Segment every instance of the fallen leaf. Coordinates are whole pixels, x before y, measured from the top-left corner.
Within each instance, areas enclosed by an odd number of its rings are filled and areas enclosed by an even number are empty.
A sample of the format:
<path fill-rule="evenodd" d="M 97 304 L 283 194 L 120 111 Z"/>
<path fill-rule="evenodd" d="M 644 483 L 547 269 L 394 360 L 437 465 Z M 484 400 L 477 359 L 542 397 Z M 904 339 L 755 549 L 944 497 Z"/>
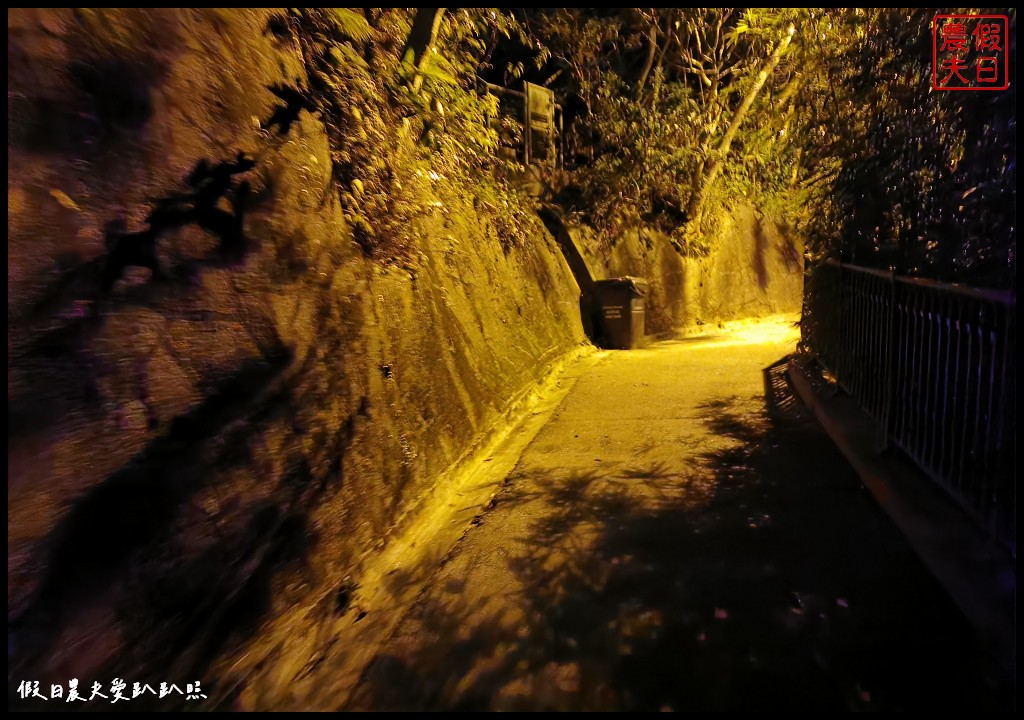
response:
<path fill-rule="evenodd" d="M 65 193 L 58 189 L 51 189 L 50 192 L 51 196 L 55 198 L 60 205 L 65 208 L 76 211 L 80 209 L 76 203 Z"/>

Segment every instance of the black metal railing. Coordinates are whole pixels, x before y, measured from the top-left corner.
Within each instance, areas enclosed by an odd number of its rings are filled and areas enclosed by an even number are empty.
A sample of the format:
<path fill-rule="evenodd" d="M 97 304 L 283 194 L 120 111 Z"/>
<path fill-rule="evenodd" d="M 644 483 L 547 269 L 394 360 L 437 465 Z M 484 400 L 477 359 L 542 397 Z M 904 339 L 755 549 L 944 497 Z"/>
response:
<path fill-rule="evenodd" d="M 804 304 L 803 344 L 877 423 L 881 439 L 901 449 L 954 498 L 999 541 L 1015 552 L 1015 294 L 931 281 L 827 260 L 817 266 L 807 279 Z"/>

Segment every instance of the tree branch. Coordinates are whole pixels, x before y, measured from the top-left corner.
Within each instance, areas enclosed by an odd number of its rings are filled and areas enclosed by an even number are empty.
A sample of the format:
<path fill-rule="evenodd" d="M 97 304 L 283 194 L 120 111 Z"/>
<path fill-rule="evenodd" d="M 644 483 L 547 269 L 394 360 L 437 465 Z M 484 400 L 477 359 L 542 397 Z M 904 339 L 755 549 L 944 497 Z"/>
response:
<path fill-rule="evenodd" d="M 422 83 L 422 76 L 421 71 L 427 55 L 436 38 L 445 9 L 441 8 L 418 8 L 404 48 L 402 52 L 403 61 L 412 53 L 411 61 L 416 73 L 413 83 L 414 92 L 418 91 Z"/>
<path fill-rule="evenodd" d="M 755 100 L 770 75 L 778 65 L 784 52 L 790 45 L 795 29 L 791 26 L 788 33 L 780 42 L 757 75 L 754 82 L 733 114 L 732 119 L 723 137 L 705 167 L 703 175 L 691 194 L 687 215 L 691 222 L 700 222 L 704 199 L 708 190 L 714 183 L 721 171 L 723 164 L 738 131 Z"/>
<path fill-rule="evenodd" d="M 636 86 L 635 97 L 639 98 L 653 66 L 658 48 L 657 42 L 658 28 L 656 9 L 651 9 L 654 14 L 654 20 L 650 29 L 648 43 L 648 52 L 647 57 Z"/>

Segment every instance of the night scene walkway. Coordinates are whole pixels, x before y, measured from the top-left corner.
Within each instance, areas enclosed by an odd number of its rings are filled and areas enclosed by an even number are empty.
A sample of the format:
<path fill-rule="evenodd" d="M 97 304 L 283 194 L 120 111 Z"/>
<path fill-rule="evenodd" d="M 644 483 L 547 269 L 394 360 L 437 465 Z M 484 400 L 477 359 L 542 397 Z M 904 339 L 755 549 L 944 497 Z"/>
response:
<path fill-rule="evenodd" d="M 786 398 L 781 413 L 766 413 L 762 370 L 794 349 L 796 329 L 778 320 L 712 336 L 663 340 L 641 350 L 602 353 L 569 369 L 565 379 L 575 385 L 528 447 L 490 505 L 453 549 L 369 664 L 344 708 L 348 709 L 613 710 L 998 709 L 1008 706 L 1007 691 L 963 619 L 812 417 Z"/>

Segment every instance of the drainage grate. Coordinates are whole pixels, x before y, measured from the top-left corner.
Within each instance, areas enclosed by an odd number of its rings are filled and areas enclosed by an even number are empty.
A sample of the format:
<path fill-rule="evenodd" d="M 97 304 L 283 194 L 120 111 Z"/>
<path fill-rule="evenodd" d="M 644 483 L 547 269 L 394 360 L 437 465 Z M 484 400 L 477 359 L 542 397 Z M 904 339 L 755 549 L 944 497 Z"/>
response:
<path fill-rule="evenodd" d="M 786 356 L 763 370 L 764 379 L 766 408 L 770 417 L 777 418 L 795 418 L 804 416 L 805 408 L 792 385 L 787 370 L 790 356 Z"/>

